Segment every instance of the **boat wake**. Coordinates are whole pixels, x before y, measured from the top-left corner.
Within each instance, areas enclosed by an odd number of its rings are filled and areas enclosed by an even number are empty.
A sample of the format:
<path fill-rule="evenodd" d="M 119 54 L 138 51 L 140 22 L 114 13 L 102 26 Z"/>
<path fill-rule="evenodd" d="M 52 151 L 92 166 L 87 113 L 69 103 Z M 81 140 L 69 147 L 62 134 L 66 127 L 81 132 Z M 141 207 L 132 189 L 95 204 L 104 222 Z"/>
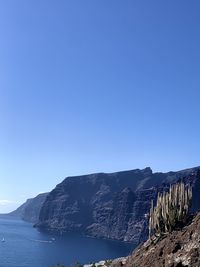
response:
<path fill-rule="evenodd" d="M 54 241 L 50 240 L 42 240 L 32 239 L 31 241 L 42 243 L 52 243 Z"/>

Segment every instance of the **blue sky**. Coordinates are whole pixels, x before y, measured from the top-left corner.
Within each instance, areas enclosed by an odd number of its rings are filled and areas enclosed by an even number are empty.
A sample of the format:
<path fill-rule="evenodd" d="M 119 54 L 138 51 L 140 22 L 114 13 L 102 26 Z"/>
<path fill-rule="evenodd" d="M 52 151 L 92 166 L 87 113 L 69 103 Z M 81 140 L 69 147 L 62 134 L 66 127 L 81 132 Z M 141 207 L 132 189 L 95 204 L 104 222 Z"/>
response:
<path fill-rule="evenodd" d="M 180 0 L 173 1 L 149 0 L 126 1 L 116 0 L 53 0 L 9 0 L 0 2 L 0 127 L 0 212 L 10 211 L 30 196 L 50 190 L 66 176 L 98 172 L 107 172 L 151 166 L 154 171 L 163 171 L 176 170 L 200 165 L 200 126 L 199 122 L 200 108 L 200 33 L 200 2 Z"/>

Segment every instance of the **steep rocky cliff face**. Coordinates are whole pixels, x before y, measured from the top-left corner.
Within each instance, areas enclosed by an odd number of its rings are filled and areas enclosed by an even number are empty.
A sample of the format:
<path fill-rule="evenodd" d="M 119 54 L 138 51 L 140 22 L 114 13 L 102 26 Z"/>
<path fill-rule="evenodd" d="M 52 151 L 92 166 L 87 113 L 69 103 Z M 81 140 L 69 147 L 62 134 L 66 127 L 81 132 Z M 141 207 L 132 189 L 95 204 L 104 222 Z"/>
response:
<path fill-rule="evenodd" d="M 35 223 L 38 221 L 39 217 L 40 210 L 46 198 L 48 193 L 43 193 L 41 194 L 40 194 L 34 198 L 28 199 L 27 201 L 14 211 L 6 215 L 8 215 L 14 217 L 16 217 L 28 222 Z"/>
<path fill-rule="evenodd" d="M 148 230 L 147 227 L 148 222 L 147 213 L 149 212 L 151 199 L 156 199 L 158 191 L 162 191 L 167 189 L 171 183 L 181 179 L 187 183 L 189 182 L 194 185 L 194 201 L 193 206 L 195 211 L 200 208 L 200 202 L 197 200 L 200 193 L 200 167 L 177 172 L 161 173 L 152 173 L 152 169 L 148 168 L 141 170 L 136 170 L 120 172 L 109 174 L 101 173 L 67 178 L 52 191 L 48 195 L 41 209 L 38 222 L 36 226 L 42 229 L 53 231 L 79 231 L 85 234 L 95 237 L 107 238 L 126 241 L 139 242 L 147 237 Z"/>

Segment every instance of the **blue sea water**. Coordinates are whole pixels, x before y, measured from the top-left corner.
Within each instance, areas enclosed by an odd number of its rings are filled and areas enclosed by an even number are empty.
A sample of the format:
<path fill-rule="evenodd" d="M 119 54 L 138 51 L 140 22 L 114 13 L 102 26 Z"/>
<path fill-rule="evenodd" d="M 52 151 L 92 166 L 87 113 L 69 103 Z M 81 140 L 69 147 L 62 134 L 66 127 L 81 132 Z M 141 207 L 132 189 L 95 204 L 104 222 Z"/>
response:
<path fill-rule="evenodd" d="M 133 248 L 133 245 L 115 241 L 111 241 L 86 237 L 76 233 L 69 233 L 63 236 L 57 236 L 46 233 L 41 233 L 30 224 L 20 220 L 4 218 L 0 218 L 0 267 L 52 267 L 59 263 L 65 264 L 67 267 L 71 267 L 75 262 L 84 263 L 88 263 L 104 259 L 110 259 L 128 255 Z M 5 242 L 1 242 L 3 238 L 5 238 Z M 51 241 L 49 242 L 42 242 L 44 241 Z"/>

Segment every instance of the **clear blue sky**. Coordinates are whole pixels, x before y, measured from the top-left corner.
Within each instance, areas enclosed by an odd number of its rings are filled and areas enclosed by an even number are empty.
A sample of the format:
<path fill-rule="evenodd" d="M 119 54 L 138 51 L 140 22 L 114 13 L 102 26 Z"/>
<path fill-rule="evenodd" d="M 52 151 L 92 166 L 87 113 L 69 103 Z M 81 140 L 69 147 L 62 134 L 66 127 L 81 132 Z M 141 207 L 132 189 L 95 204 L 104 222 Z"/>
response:
<path fill-rule="evenodd" d="M 126 0 L 17 0 L 8 0 L 0 2 L 0 150 L 0 212 L 11 210 L 28 197 L 50 190 L 66 176 L 96 172 L 107 172 L 151 166 L 154 171 L 176 170 L 200 165 L 200 125 L 199 121 L 200 109 L 200 1 L 178 0 L 174 1 L 152 0 Z"/>

